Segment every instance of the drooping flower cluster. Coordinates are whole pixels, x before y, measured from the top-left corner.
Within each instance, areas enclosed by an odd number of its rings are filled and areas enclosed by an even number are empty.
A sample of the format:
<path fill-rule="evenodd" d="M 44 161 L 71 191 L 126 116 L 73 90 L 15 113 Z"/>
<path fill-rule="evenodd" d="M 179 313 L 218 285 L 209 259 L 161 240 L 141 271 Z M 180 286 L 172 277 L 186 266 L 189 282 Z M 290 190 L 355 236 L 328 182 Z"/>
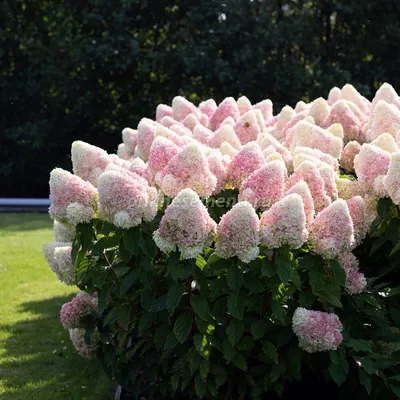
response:
<path fill-rule="evenodd" d="M 292 319 L 292 328 L 299 341 L 299 346 L 304 350 L 310 353 L 322 351 L 336 350 L 340 345 L 343 339 L 341 332 L 342 330 L 342 325 L 337 315 L 318 311 L 314 311 L 299 307 L 295 312 Z"/>
<path fill-rule="evenodd" d="M 98 300 L 96 294 L 90 295 L 84 292 L 78 294 L 69 302 L 64 304 L 61 309 L 60 314 L 60 320 L 63 326 L 68 329 L 83 328 L 86 317 L 96 317 L 98 313 L 97 309 L 98 305 Z"/>
<path fill-rule="evenodd" d="M 86 333 L 85 329 L 74 328 L 69 330 L 70 339 L 72 343 L 79 355 L 80 355 L 84 358 L 93 358 L 96 354 L 98 347 L 98 332 L 94 332 L 90 337 L 90 341 L 88 344 L 85 339 L 85 333 Z"/>
<path fill-rule="evenodd" d="M 71 255 L 71 243 L 54 242 L 50 242 L 43 245 L 42 251 L 45 258 L 49 265 L 51 270 L 55 273 L 60 281 L 68 285 L 75 285 L 75 272 L 76 268 L 72 262 Z"/>
<path fill-rule="evenodd" d="M 339 255 L 338 260 L 340 264 L 345 271 L 346 275 L 346 279 L 345 288 L 347 292 L 351 295 L 360 293 L 366 288 L 367 282 L 364 274 L 359 271 L 359 263 L 357 259 L 352 252 L 344 252 Z"/>

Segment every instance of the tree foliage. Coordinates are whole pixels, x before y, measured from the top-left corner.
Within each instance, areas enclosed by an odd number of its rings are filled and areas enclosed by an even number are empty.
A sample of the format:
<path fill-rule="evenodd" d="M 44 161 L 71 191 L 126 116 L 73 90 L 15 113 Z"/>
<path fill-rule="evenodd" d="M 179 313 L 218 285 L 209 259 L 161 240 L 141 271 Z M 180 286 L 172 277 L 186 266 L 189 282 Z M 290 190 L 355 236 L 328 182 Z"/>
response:
<path fill-rule="evenodd" d="M 196 102 L 211 97 L 219 101 L 228 95 L 237 96 L 244 94 L 254 102 L 267 98 L 273 99 L 276 113 L 285 104 L 294 105 L 298 99 L 308 100 L 325 95 L 332 86 L 340 86 L 349 81 L 363 94 L 367 96 L 383 82 L 388 81 L 397 89 L 400 85 L 397 67 L 399 61 L 400 9 L 397 0 L 358 2 L 339 0 L 308 1 L 304 0 L 203 0 L 169 1 L 119 0 L 115 1 L 93 0 L 40 0 L 3 0 L 0 5 L 0 190 L 4 196 L 47 196 L 48 171 L 56 165 L 69 169 L 69 150 L 71 141 L 79 138 L 114 152 L 120 140 L 120 130 L 126 126 L 135 126 L 142 117 L 153 117 L 157 103 L 170 103 L 175 95 L 181 94 Z"/>

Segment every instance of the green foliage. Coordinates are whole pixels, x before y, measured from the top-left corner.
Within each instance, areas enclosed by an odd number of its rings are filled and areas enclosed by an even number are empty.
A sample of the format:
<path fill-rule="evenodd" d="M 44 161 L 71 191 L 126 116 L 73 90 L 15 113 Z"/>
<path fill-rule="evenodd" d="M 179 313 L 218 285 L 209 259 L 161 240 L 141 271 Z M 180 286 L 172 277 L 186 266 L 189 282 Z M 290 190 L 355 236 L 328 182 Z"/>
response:
<path fill-rule="evenodd" d="M 91 224 L 78 226 L 73 249 L 77 272 L 77 280 L 81 289 L 98 293 L 101 318 L 97 326 L 102 341 L 98 355 L 109 374 L 128 390 L 147 398 L 242 398 L 251 393 L 252 398 L 258 398 L 265 392 L 290 395 L 293 382 L 308 378 L 334 384 L 341 398 L 352 398 L 354 388 L 364 387 L 358 399 L 399 396 L 400 355 L 397 351 L 400 338 L 398 327 L 400 318 L 399 283 L 400 252 L 392 251 L 399 243 L 399 208 L 385 198 L 379 203 L 379 213 L 370 236 L 355 251 L 369 279 L 369 286 L 362 294 L 350 296 L 345 289 L 346 275 L 336 260 L 324 260 L 307 247 L 294 251 L 283 247 L 272 252 L 261 248 L 259 257 L 247 265 L 236 259 L 224 260 L 215 255 L 213 249 L 205 249 L 197 259 L 183 260 L 178 252 L 165 254 L 152 247 L 151 223 L 145 223 L 132 230 L 110 229 L 104 222 L 96 220 Z M 324 353 L 307 354 L 299 346 L 291 325 L 291 319 L 296 307 L 337 313 L 343 325 L 343 342 L 338 350 Z M 372 254 L 370 249 L 384 238 L 380 251 Z"/>
<path fill-rule="evenodd" d="M 330 88 L 350 82 L 364 95 L 369 96 L 386 80 L 399 90 L 399 9 L 397 0 L 353 2 L 342 0 L 300 1 L 257 0 L 217 1 L 213 0 L 173 2 L 169 1 L 115 0 L 60 1 L 4 0 L 0 2 L 0 126 L 1 191 L 8 197 L 48 197 L 48 174 L 55 164 L 70 170 L 69 154 L 71 141 L 80 139 L 110 150 L 115 149 L 120 141 L 120 131 L 126 126 L 135 127 L 142 117 L 154 117 L 156 105 L 169 102 L 180 93 L 196 103 L 209 97 L 221 101 L 224 97 L 246 95 L 254 103 L 266 98 L 273 99 L 276 114 L 285 103 L 294 106 L 299 99 L 307 101 L 327 94 Z M 7 185 L 11 177 L 14 185 Z"/>

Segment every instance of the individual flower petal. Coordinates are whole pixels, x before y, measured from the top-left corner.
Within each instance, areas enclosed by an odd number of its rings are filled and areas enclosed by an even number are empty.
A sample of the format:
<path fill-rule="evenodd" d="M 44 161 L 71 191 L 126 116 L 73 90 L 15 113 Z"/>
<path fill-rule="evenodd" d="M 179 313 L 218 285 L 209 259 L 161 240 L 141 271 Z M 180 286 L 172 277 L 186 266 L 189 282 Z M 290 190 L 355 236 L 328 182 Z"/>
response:
<path fill-rule="evenodd" d="M 207 158 L 199 143 L 193 143 L 188 145 L 179 153 L 174 156 L 163 170 L 162 177 L 161 187 L 165 194 L 170 197 L 175 197 L 182 189 L 189 188 L 193 189 L 199 196 L 207 198 L 212 194 L 216 187 L 217 183 L 217 179 L 210 171 Z"/>
<path fill-rule="evenodd" d="M 197 193 L 190 189 L 183 189 L 173 200 L 171 204 L 167 207 L 161 220 L 159 228 L 155 231 L 153 235 L 155 243 L 162 251 L 167 252 L 175 250 L 177 245 L 182 254 L 182 258 L 195 258 L 202 252 L 204 248 L 210 246 L 213 240 L 215 234 L 216 224 L 210 217 L 206 208 L 202 203 Z"/>
<path fill-rule="evenodd" d="M 241 260 L 247 263 L 258 257 L 259 251 L 258 245 L 259 243 L 259 219 L 253 207 L 247 202 L 238 202 L 222 217 L 217 230 L 217 237 L 215 245 L 215 250 L 217 255 L 223 258 L 228 258 L 236 256 Z"/>
<path fill-rule="evenodd" d="M 293 330 L 299 341 L 299 346 L 308 353 L 313 353 L 321 351 L 337 350 L 343 339 L 341 332 L 343 328 L 341 323 L 337 315 L 318 311 L 314 311 L 299 307 L 296 310 L 293 316 L 292 323 Z"/>
<path fill-rule="evenodd" d="M 117 226 L 126 229 L 133 227 L 141 223 L 142 219 L 146 221 L 152 220 L 155 216 L 157 212 L 157 202 L 158 198 L 156 189 L 149 186 L 145 179 L 134 173 L 122 169 L 120 170 L 107 170 L 100 176 L 98 185 L 99 191 L 99 200 L 100 212 L 103 217 Z"/>
<path fill-rule="evenodd" d="M 96 216 L 97 208 L 97 199 L 98 197 L 96 188 L 88 182 L 79 177 L 59 168 L 54 168 L 50 175 L 50 198 L 51 204 L 49 211 L 51 218 L 55 219 L 75 225 L 79 223 L 86 223 Z"/>
<path fill-rule="evenodd" d="M 265 164 L 265 159 L 263 154 L 259 146 L 256 142 L 249 142 L 240 150 L 232 161 L 228 166 L 227 175 L 228 182 L 231 186 L 236 188 L 240 188 L 241 183 L 253 172 L 261 167 Z"/>
<path fill-rule="evenodd" d="M 343 199 L 338 199 L 318 214 L 313 221 L 310 222 L 308 226 L 310 243 L 313 245 L 315 253 L 319 254 L 323 257 L 328 259 L 336 257 L 340 253 L 351 249 L 354 243 L 354 233 L 353 224 L 347 203 Z"/>
<path fill-rule="evenodd" d="M 263 213 L 260 222 L 260 243 L 271 249 L 280 247 L 284 245 L 289 245 L 289 247 L 297 249 L 307 240 L 308 234 L 306 227 L 306 217 L 302 197 L 296 193 L 288 195 L 274 204 L 271 208 Z"/>
<path fill-rule="evenodd" d="M 238 196 L 239 201 L 248 201 L 256 209 L 266 210 L 271 207 L 274 203 L 282 198 L 284 188 L 285 176 L 285 166 L 283 162 L 279 161 L 272 161 L 251 173 L 243 182 L 240 188 L 239 197 Z"/>

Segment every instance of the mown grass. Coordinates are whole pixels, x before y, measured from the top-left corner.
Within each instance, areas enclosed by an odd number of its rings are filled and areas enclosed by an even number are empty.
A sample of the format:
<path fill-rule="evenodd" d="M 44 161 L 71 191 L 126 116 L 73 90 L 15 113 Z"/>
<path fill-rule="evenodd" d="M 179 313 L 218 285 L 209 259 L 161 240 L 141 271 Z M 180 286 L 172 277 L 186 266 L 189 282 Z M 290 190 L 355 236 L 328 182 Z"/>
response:
<path fill-rule="evenodd" d="M 109 382 L 97 360 L 86 360 L 77 355 L 69 340 L 68 333 L 59 323 L 59 311 L 62 304 L 70 300 L 77 291 L 77 287 L 69 287 L 59 282 L 44 260 L 41 251 L 42 244 L 53 239 L 52 224 L 47 214 L 0 214 L 0 399 L 9 400 L 104 400 L 110 397 Z"/>

